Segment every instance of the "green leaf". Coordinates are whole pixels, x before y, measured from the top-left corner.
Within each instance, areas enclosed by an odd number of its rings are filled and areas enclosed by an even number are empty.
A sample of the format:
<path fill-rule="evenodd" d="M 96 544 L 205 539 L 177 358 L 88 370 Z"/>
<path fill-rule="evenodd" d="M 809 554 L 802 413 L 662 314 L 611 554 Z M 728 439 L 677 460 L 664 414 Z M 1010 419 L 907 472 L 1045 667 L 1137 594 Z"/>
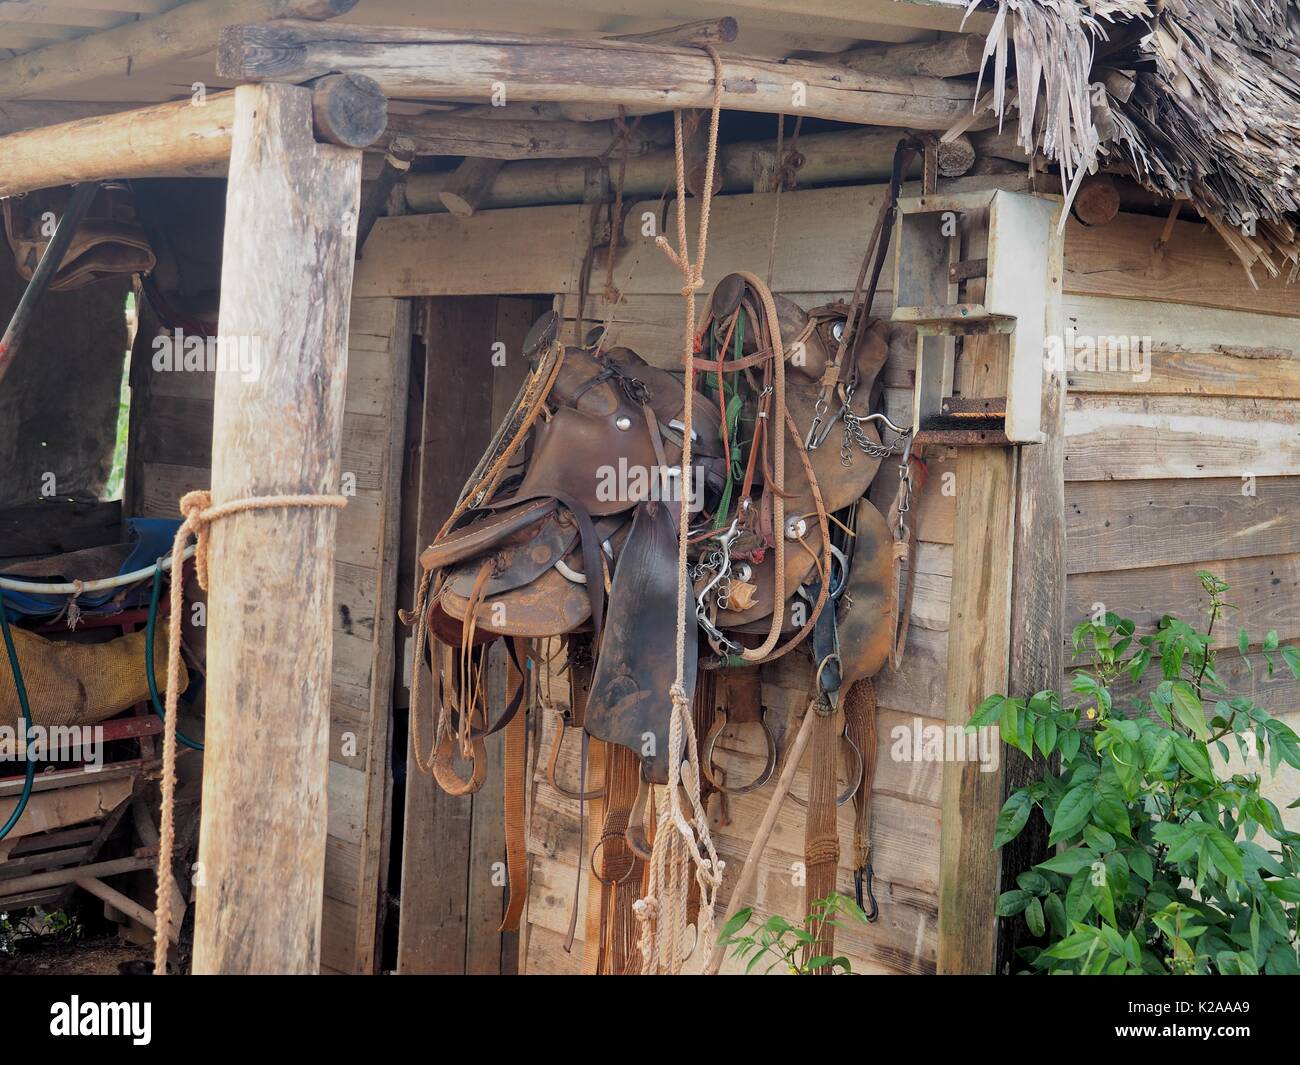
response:
<path fill-rule="evenodd" d="M 1175 755 L 1181 767 L 1192 776 L 1212 785 L 1217 782 L 1212 769 L 1207 749 L 1204 743 L 1192 741 L 1178 734 L 1175 738 Z"/>
<path fill-rule="evenodd" d="M 1044 757 L 1050 757 L 1056 745 L 1058 734 L 1058 729 L 1055 721 L 1045 716 L 1039 718 L 1034 727 L 1034 741 Z"/>
<path fill-rule="evenodd" d="M 1131 829 L 1128 816 L 1128 809 L 1123 797 L 1112 783 L 1102 785 L 1092 811 L 1093 819 L 1107 829 L 1125 837 L 1131 837 Z"/>
<path fill-rule="evenodd" d="M 1296 679 L 1300 679 L 1300 648 L 1293 646 L 1287 646 L 1280 649 L 1282 657 Z"/>
<path fill-rule="evenodd" d="M 1113 850 L 1116 846 L 1116 840 L 1111 834 L 1094 825 L 1090 824 L 1084 826 L 1083 835 L 1086 842 L 1095 850 L 1102 853 Z"/>
<path fill-rule="evenodd" d="M 1264 728 L 1268 735 L 1271 748 L 1291 767 L 1300 769 L 1300 739 L 1285 723 L 1271 718 L 1264 722 Z"/>
<path fill-rule="evenodd" d="M 1210 856 L 1214 864 L 1224 875 L 1234 879 L 1241 879 L 1244 874 L 1242 856 L 1235 843 L 1219 829 L 1211 829 L 1206 835 L 1206 842 Z"/>
<path fill-rule="evenodd" d="M 724 940 L 728 940 L 746 926 L 753 914 L 753 907 L 746 907 L 738 911 L 724 925 L 719 934 L 718 943 L 722 944 Z"/>
<path fill-rule="evenodd" d="M 1015 792 L 1006 800 L 998 817 L 995 830 L 994 849 L 1000 848 L 1020 834 L 1027 821 L 1032 809 L 1032 800 L 1027 790 L 1022 789 Z"/>
<path fill-rule="evenodd" d="M 1026 923 L 1032 935 L 1038 938 L 1044 934 L 1046 926 L 1042 904 L 1038 898 L 1033 898 L 1024 911 Z"/>
<path fill-rule="evenodd" d="M 996 914 L 1000 917 L 1010 917 L 1023 911 L 1034 897 L 1022 890 L 1017 889 L 1003 893 L 999 898 L 996 907 Z"/>
<path fill-rule="evenodd" d="M 1001 695 L 991 695 L 981 703 L 967 723 L 966 728 L 989 726 L 1000 718 L 1005 697 Z"/>
<path fill-rule="evenodd" d="M 1069 838 L 1079 831 L 1091 814 L 1094 800 L 1094 791 L 1090 785 L 1079 785 L 1067 792 L 1058 805 L 1053 820 L 1049 843 L 1055 843 Z"/>
<path fill-rule="evenodd" d="M 1245 628 L 1239 628 L 1238 637 L 1238 648 L 1241 654 L 1246 655 L 1250 644 L 1249 635 Z"/>
<path fill-rule="evenodd" d="M 1278 880 L 1269 880 L 1265 882 L 1269 890 L 1277 897 L 1285 902 L 1300 903 L 1300 879 L 1292 878 Z"/>
<path fill-rule="evenodd" d="M 1082 869 L 1090 867 L 1097 859 L 1097 855 L 1085 846 L 1066 850 L 1038 864 L 1034 868 L 1057 873 L 1067 876 L 1072 876 Z"/>
<path fill-rule="evenodd" d="M 1075 932 L 1042 953 L 1048 956 L 1066 960 L 1082 957 L 1090 951 L 1096 941 L 1096 933 L 1090 932 Z"/>
<path fill-rule="evenodd" d="M 1124 851 L 1125 855 L 1131 870 L 1141 879 L 1148 884 L 1152 882 L 1154 871 L 1152 858 L 1145 849 L 1138 847 Z"/>
<path fill-rule="evenodd" d="M 1179 721 L 1192 732 L 1197 739 L 1203 741 L 1209 739 L 1209 732 L 1206 725 L 1204 709 L 1200 699 L 1190 683 L 1181 679 L 1173 681 L 1170 692 L 1170 701 L 1174 712 Z"/>
<path fill-rule="evenodd" d="M 1145 764 L 1145 771 L 1149 776 L 1156 777 L 1160 776 L 1164 771 L 1174 753 L 1174 734 L 1162 730 L 1151 742 Z"/>
<path fill-rule="evenodd" d="M 1063 935 L 1068 927 L 1068 921 L 1064 905 L 1059 895 L 1054 893 L 1048 895 L 1044 903 L 1044 912 L 1054 931 L 1057 936 Z"/>
<path fill-rule="evenodd" d="M 1017 886 L 1033 895 L 1043 896 L 1050 892 L 1051 885 L 1047 878 L 1041 874 L 1028 869 L 1017 876 Z"/>

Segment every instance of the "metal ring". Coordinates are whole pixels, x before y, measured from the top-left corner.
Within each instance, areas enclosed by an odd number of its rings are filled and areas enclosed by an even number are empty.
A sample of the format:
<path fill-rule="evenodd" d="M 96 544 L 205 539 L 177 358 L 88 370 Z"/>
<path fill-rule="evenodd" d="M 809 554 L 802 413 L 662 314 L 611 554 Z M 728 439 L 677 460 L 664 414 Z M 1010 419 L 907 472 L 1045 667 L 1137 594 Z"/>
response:
<path fill-rule="evenodd" d="M 625 832 L 606 832 L 598 839 L 589 856 L 589 867 L 592 873 L 601 884 L 608 886 L 614 886 L 624 883 L 636 873 L 636 863 L 640 858 L 632 847 Z M 605 879 L 595 867 L 595 857 L 597 852 L 609 839 L 623 839 L 631 855 L 629 859 L 629 869 L 626 875 L 617 879 Z"/>

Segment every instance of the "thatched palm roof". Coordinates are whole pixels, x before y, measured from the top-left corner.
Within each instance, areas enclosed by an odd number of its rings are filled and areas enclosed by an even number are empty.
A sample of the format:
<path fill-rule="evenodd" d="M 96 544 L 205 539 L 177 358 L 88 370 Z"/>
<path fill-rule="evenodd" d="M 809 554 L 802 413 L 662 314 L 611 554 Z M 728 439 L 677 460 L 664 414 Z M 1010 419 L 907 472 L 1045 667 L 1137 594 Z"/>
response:
<path fill-rule="evenodd" d="M 1018 108 L 1018 142 L 1059 162 L 1068 194 L 1082 174 L 1100 167 L 1124 169 L 1151 191 L 1191 202 L 1239 256 L 1249 272 L 1259 265 L 1272 275 L 1300 276 L 1300 81 L 1300 4 L 1291 0 L 974 0 L 969 7 L 997 7 L 985 52 L 993 58 L 991 105 L 998 114 Z M 1009 48 L 1015 48 L 1014 84 L 1007 84 Z"/>

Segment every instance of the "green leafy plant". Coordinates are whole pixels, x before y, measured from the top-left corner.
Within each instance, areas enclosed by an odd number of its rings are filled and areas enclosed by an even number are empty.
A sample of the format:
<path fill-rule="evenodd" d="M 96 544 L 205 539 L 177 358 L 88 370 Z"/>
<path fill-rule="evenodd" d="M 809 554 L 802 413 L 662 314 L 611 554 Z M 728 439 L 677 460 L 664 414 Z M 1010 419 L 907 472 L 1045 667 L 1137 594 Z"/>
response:
<path fill-rule="evenodd" d="M 995 844 L 999 848 L 1020 834 L 1036 806 L 1046 817 L 1056 854 L 1018 877 L 1017 887 L 999 897 L 998 916 L 1020 919 L 1044 945 L 1021 949 L 1021 956 L 1032 972 L 1098 974 L 1300 974 L 1296 943 L 1300 913 L 1300 835 L 1286 829 L 1277 806 L 1260 792 L 1261 772 L 1233 773 L 1224 768 L 1234 749 L 1248 767 L 1257 759 L 1274 774 L 1282 762 L 1300 770 L 1300 741 L 1292 730 L 1249 698 L 1232 695 L 1217 669 L 1211 634 L 1227 613 L 1227 583 L 1204 571 L 1199 576 L 1210 602 L 1205 632 L 1167 615 L 1151 635 L 1138 636 L 1133 622 L 1110 613 L 1074 628 L 1074 655 L 1089 662 L 1075 671 L 1072 688 L 1080 704 L 1066 708 L 1058 692 L 1042 691 L 1025 701 L 995 694 L 981 704 L 967 726 L 1000 725 L 1001 739 L 1030 756 L 1050 760 L 1043 778 L 1010 795 L 998 817 Z M 1300 648 L 1279 646 L 1277 632 L 1269 632 L 1260 648 L 1269 677 L 1283 664 L 1300 679 Z M 1129 715 L 1116 707 L 1112 689 L 1120 683 L 1138 687 Z M 1244 658 L 1251 641 L 1243 629 L 1237 647 Z"/>
<path fill-rule="evenodd" d="M 38 908 L 19 915 L 0 913 L 0 955 L 12 955 L 16 953 L 21 943 L 47 938 L 51 941 L 60 944 L 70 943 L 80 939 L 84 929 L 76 916 L 59 910 L 47 913 Z"/>
<path fill-rule="evenodd" d="M 766 961 L 765 975 L 782 966 L 788 974 L 809 975 L 821 970 L 832 975 L 852 975 L 851 965 L 847 957 L 818 955 L 804 959 L 811 951 L 826 927 L 843 927 L 836 915 L 845 915 L 862 924 L 869 923 L 865 914 L 852 898 L 836 893 L 814 902 L 813 912 L 799 926 L 776 914 L 755 927 L 749 934 L 741 934 L 753 920 L 753 908 L 740 909 L 722 928 L 717 941 L 719 947 L 729 948 L 737 958 L 748 959 L 745 973 L 753 973 Z"/>

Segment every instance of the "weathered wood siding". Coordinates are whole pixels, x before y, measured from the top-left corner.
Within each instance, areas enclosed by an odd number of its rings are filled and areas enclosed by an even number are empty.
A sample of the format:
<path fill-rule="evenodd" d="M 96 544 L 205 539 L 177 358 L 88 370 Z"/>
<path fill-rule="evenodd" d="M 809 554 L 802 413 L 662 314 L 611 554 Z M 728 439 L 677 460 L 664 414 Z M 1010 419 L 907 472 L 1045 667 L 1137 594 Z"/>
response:
<path fill-rule="evenodd" d="M 1237 613 L 1222 642 L 1233 646 L 1238 622 L 1256 635 L 1275 627 L 1284 641 L 1300 638 L 1299 553 L 1295 530 L 1300 491 L 1296 342 L 1300 289 L 1265 279 L 1254 290 L 1216 237 L 1195 224 L 1179 223 L 1168 247 L 1154 252 L 1160 221 L 1128 216 L 1093 230 L 1070 223 L 1066 245 L 1064 318 L 1081 334 L 1151 336 L 1155 349 L 1150 381 L 1133 383 L 1114 373 L 1072 372 L 1066 411 L 1067 627 L 1099 600 L 1147 624 L 1166 611 L 1191 614 L 1199 607 L 1195 569 L 1209 568 L 1231 580 Z M 918 727 L 943 723 L 957 484 L 950 455 L 937 454 L 915 512 L 921 542 L 911 635 L 903 668 L 876 679 L 881 707 L 874 844 L 881 922 L 862 932 L 845 933 L 839 945 L 860 972 L 926 973 L 935 970 L 942 765 L 893 758 L 891 748 Z M 357 271 L 357 291 L 372 296 L 555 292 L 573 324 L 591 208 L 575 206 L 495 211 L 467 221 L 444 215 L 381 220 L 372 238 L 394 254 L 368 256 Z M 851 286 L 881 196 L 878 187 L 789 192 L 783 196 L 772 287 L 809 307 L 841 295 Z M 533 775 L 529 837 L 532 877 L 520 967 L 532 973 L 577 972 L 583 952 L 561 950 L 578 875 L 577 804 L 556 794 L 544 781 L 541 761 Z M 603 302 L 604 264 L 596 260 L 585 322 L 611 320 L 613 343 L 629 345 L 656 365 L 680 363 L 680 277 L 641 234 L 646 212 L 657 213 L 657 201 L 634 205 L 613 279 L 625 298 L 611 308 Z M 738 195 L 715 200 L 705 278 L 711 283 L 735 268 L 766 273 L 774 197 Z M 791 874 L 803 851 L 803 813 L 792 804 L 777 823 L 753 900 L 759 915 L 801 916 L 802 894 Z M 767 800 L 761 790 L 713 811 L 720 852 L 735 871 Z M 793 655 L 767 672 L 764 695 L 779 726 L 803 711 L 810 667 Z M 884 375 L 887 405 L 894 417 L 909 420 L 914 339 L 898 328 Z M 1243 683 L 1279 711 L 1300 716 L 1300 683 L 1263 678 Z M 726 735 L 719 747 L 741 776 L 759 764 L 759 738 L 744 731 Z M 548 745 L 557 715 L 545 712 L 535 724 L 534 742 Z M 896 472 L 886 463 L 871 496 L 887 502 Z M 559 766 L 563 779 L 576 781 L 577 744 L 569 744 Z M 1281 806 L 1298 791 L 1293 774 L 1271 787 Z M 850 814 L 840 816 L 842 855 L 851 855 Z M 888 315 L 892 294 L 882 290 L 874 313 Z M 1240 673 L 1233 651 L 1222 658 L 1221 671 Z M 1240 494 L 1247 473 L 1257 476 L 1255 496 Z M 852 891 L 851 871 L 843 866 L 838 887 Z"/>

